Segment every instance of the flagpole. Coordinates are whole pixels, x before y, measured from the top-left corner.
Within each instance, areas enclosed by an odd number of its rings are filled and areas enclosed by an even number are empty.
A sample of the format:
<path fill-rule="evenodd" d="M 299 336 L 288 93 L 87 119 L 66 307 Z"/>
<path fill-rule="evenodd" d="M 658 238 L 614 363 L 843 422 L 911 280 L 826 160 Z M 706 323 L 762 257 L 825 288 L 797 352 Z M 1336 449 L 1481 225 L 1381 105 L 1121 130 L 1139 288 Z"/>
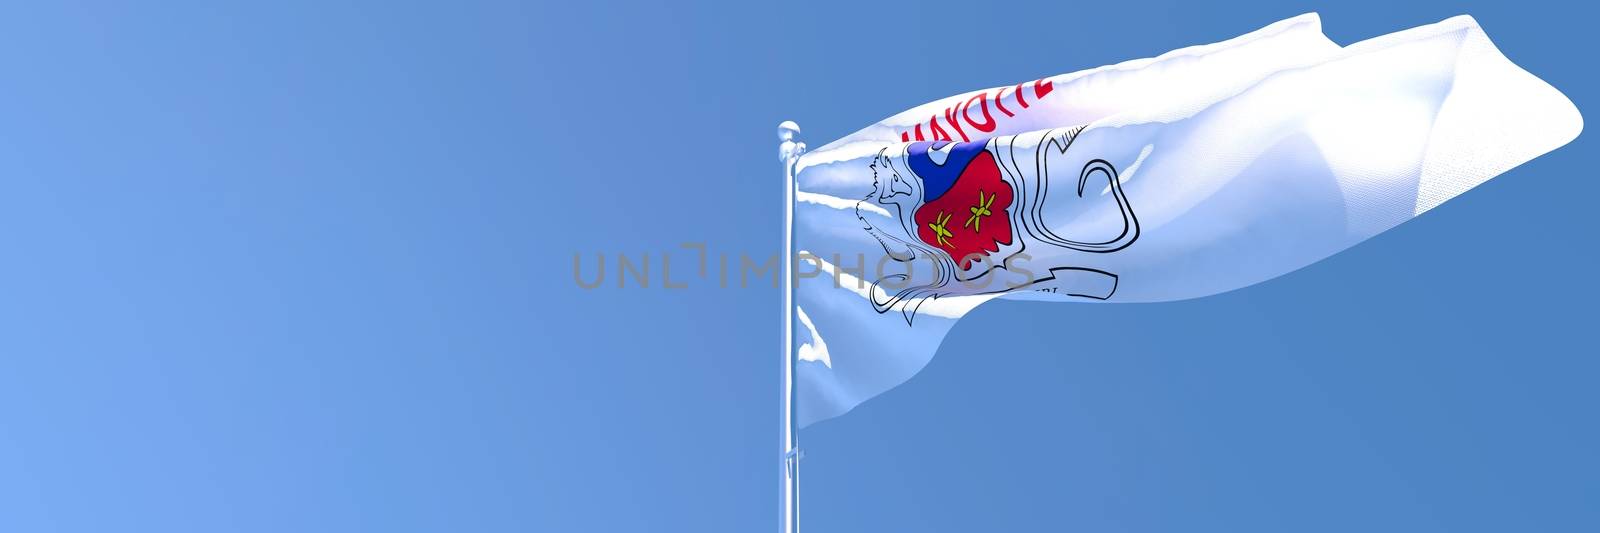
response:
<path fill-rule="evenodd" d="M 795 360 L 792 354 L 794 321 L 792 316 L 794 308 L 793 260 L 794 248 L 793 238 L 794 198 L 797 187 L 795 179 L 796 162 L 806 148 L 804 143 L 798 140 L 799 127 L 794 121 L 784 121 L 779 126 L 780 158 L 784 166 L 785 191 L 784 198 L 784 232 L 781 270 L 782 274 L 783 308 L 782 382 L 781 417 L 783 425 L 780 457 L 782 533 L 799 533 L 799 464 L 798 429 L 795 417 Z"/>

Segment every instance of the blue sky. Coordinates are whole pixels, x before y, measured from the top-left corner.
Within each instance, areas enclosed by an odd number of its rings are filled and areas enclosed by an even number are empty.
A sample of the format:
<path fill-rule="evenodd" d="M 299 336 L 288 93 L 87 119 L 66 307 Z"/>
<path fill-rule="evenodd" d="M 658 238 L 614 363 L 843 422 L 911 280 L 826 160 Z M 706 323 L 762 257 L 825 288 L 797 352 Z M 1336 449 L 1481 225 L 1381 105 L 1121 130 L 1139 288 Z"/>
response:
<path fill-rule="evenodd" d="M 1343 44 L 1468 12 L 1509 57 L 1589 110 L 1597 92 L 1588 39 L 1594 8 L 1551 2 L 1146 3 L 603 5 L 486 2 L 141 6 L 76 2 L 0 6 L 0 448 L 0 531 L 756 531 L 777 526 L 778 292 L 696 284 L 687 289 L 579 288 L 572 279 L 572 254 L 673 254 L 675 272 L 693 262 L 681 242 L 704 242 L 711 254 L 776 253 L 781 199 L 773 126 L 793 118 L 814 146 L 934 97 L 1215 42 L 1306 11 L 1320 11 L 1327 35 Z M 1179 304 L 1083 307 L 1011 301 L 984 307 L 957 326 L 931 365 L 906 385 L 805 432 L 805 528 L 820 531 L 1594 531 L 1600 523 L 1593 337 L 1595 152 L 1584 136 L 1396 229 L 1303 271 L 1241 291 Z M 1067 344 L 1036 334 L 1066 328 L 1085 333 Z"/>

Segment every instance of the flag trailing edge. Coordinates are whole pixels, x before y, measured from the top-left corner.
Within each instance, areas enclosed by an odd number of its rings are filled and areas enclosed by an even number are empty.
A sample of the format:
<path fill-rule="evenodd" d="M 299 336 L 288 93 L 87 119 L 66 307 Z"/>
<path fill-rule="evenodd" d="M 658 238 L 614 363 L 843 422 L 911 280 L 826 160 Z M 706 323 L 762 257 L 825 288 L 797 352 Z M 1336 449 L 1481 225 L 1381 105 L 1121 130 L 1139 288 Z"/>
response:
<path fill-rule="evenodd" d="M 1515 166 L 1570 142 L 1583 128 L 1580 113 L 1564 95 L 1506 59 L 1471 17 L 1462 16 L 1340 47 L 1323 37 L 1317 16 L 1309 13 L 1221 43 L 1182 49 L 1157 57 L 950 97 L 903 112 L 800 157 L 796 167 L 795 246 L 801 259 L 796 274 L 796 388 L 800 426 L 831 418 L 905 381 L 926 365 L 954 321 L 992 298 L 1125 302 L 1157 302 L 1199 297 L 1245 287 L 1301 268 L 1408 220 Z"/>

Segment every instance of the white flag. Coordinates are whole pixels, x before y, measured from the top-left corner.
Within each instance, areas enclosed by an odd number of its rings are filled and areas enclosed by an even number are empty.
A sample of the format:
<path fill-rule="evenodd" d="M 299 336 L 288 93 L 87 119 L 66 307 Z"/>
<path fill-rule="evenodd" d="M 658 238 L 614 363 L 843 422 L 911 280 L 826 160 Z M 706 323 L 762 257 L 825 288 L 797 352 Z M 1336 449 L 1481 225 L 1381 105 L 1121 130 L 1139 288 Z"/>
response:
<path fill-rule="evenodd" d="M 1323 38 L 1315 15 L 1303 15 L 1226 42 L 1176 51 L 1160 57 L 953 97 L 902 113 L 799 158 L 795 213 L 798 412 L 801 426 L 838 415 L 910 378 L 925 365 L 954 321 L 979 304 L 995 297 L 1101 302 L 1157 302 L 1205 296 L 1247 286 L 1296 270 L 1397 225 L 1494 176 L 1573 140 L 1582 128 L 1579 112 L 1561 93 L 1505 59 L 1471 17 L 1462 16 L 1340 48 Z"/>

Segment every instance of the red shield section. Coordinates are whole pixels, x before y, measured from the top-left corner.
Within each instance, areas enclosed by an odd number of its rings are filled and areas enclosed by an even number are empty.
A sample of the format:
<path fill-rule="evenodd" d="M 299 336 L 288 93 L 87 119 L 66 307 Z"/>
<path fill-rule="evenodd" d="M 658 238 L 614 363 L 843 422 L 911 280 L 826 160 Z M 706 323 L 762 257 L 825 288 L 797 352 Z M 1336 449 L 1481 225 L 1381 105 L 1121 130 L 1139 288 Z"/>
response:
<path fill-rule="evenodd" d="M 947 192 L 917 208 L 913 215 L 918 227 L 918 237 L 927 244 L 946 252 L 964 269 L 969 267 L 972 259 L 998 251 L 1000 246 L 1011 244 L 1013 238 L 1008 211 L 1014 199 L 1011 185 L 1002 179 L 1000 170 L 991 154 L 984 150 L 975 156 L 960 174 Z"/>

